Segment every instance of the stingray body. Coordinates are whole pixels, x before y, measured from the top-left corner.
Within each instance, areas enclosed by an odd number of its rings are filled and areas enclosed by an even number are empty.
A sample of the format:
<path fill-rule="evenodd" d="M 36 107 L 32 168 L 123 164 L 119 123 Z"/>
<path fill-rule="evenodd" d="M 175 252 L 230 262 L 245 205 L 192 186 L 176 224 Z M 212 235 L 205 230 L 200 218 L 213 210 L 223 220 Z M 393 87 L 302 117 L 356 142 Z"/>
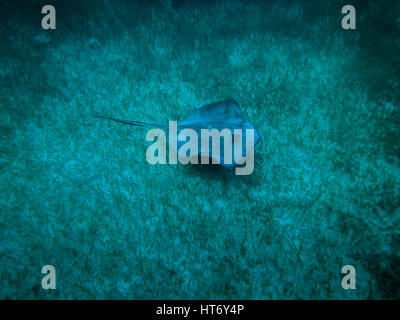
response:
<path fill-rule="evenodd" d="M 193 129 L 201 138 L 201 129 L 216 129 L 220 131 L 224 129 L 229 129 L 234 137 L 234 129 L 241 129 L 242 134 L 241 145 L 234 145 L 233 148 L 240 148 L 244 157 L 246 153 L 254 151 L 246 149 L 246 135 L 247 129 L 253 130 L 254 134 L 253 140 L 251 144 L 253 147 L 260 141 L 260 135 L 251 123 L 245 118 L 236 101 L 232 100 L 225 100 L 218 102 L 205 105 L 197 109 L 191 113 L 183 120 L 177 123 L 177 129 L 178 133 L 184 129 Z M 168 125 L 157 124 L 137 121 L 130 121 L 107 117 L 99 116 L 94 116 L 98 118 L 106 119 L 125 124 L 142 127 L 148 127 L 164 129 L 168 129 Z M 232 163 L 226 164 L 224 160 L 224 139 L 221 139 L 220 149 L 220 159 L 214 159 L 213 163 L 217 163 L 226 167 L 235 167 L 237 164 L 232 156 Z M 208 157 L 212 159 L 212 143 L 207 150 L 202 149 L 201 139 L 199 139 L 198 153 L 194 156 L 203 157 Z M 176 152 L 178 153 L 180 148 L 186 141 L 177 141 L 176 145 L 170 143 L 170 147 L 177 148 Z"/>

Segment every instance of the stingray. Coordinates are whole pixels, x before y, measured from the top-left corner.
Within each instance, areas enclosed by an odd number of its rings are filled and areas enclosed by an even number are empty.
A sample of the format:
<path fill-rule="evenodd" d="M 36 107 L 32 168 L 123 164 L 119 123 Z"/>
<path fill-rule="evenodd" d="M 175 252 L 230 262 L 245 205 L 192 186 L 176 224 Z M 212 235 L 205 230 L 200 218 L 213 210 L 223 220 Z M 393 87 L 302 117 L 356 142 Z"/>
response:
<path fill-rule="evenodd" d="M 184 129 L 194 129 L 200 138 L 202 129 L 216 129 L 220 131 L 224 129 L 230 129 L 233 135 L 235 129 L 242 129 L 242 133 L 241 146 L 234 143 L 233 148 L 241 148 L 243 157 L 247 155 L 245 154 L 254 150 L 247 150 L 243 144 L 246 140 L 246 135 L 247 129 L 252 129 L 254 133 L 252 146 L 254 147 L 260 140 L 260 136 L 255 128 L 245 117 L 239 107 L 238 103 L 231 99 L 205 105 L 197 109 L 191 113 L 183 120 L 177 123 L 177 129 L 178 133 Z M 202 158 L 204 156 L 214 160 L 212 161 L 225 167 L 234 167 L 240 165 L 234 161 L 234 156 L 232 163 L 225 164 L 223 152 L 220 153 L 220 159 L 213 159 L 212 146 L 209 146 L 209 150 L 203 150 L 200 141 L 198 151 L 194 156 Z M 158 128 L 168 130 L 168 125 L 159 124 L 136 121 L 123 120 L 111 117 L 97 116 L 93 116 L 96 118 L 111 120 L 116 122 L 133 126 Z M 176 146 L 178 150 L 186 142 L 178 141 Z M 221 152 L 224 146 L 221 142 Z"/>

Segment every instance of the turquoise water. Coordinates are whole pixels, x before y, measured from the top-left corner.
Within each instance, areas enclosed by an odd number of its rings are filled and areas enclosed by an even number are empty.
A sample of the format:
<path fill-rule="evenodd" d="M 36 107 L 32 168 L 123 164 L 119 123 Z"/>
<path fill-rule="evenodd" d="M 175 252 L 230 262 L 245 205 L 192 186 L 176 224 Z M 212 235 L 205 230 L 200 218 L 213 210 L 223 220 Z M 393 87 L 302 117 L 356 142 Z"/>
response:
<path fill-rule="evenodd" d="M 48 1 L 1 1 L 0 11 L 0 299 L 376 299 L 400 297 L 400 237 L 400 152 L 399 147 L 400 127 L 400 6 L 398 1 L 351 1 L 356 9 L 356 30 L 343 30 L 341 9 L 348 1 L 108 1 L 51 1 L 56 9 L 56 30 L 43 30 L 41 9 Z M 182 119 L 197 107 L 228 98 L 236 100 L 246 117 L 257 129 L 263 140 L 256 147 L 254 172 L 248 176 L 236 176 L 232 171 L 213 166 L 151 165 L 146 161 L 146 130 L 93 118 L 92 114 L 159 123 Z M 50 264 L 56 269 L 56 290 L 43 290 L 41 269 Z M 341 269 L 350 264 L 356 269 L 356 289 L 343 290 Z"/>

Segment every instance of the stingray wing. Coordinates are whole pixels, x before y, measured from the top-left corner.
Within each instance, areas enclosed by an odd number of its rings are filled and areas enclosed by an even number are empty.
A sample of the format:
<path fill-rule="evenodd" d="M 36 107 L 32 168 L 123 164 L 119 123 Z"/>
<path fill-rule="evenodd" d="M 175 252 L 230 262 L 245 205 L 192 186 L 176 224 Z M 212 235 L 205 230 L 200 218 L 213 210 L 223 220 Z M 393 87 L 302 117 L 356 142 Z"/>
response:
<path fill-rule="evenodd" d="M 204 128 L 212 127 L 217 128 L 224 124 L 237 125 L 238 129 L 244 121 L 246 121 L 236 101 L 232 100 L 225 100 L 222 101 L 206 105 L 199 108 L 190 114 L 184 120 L 179 123 L 180 127 L 184 127 L 201 126 Z"/>

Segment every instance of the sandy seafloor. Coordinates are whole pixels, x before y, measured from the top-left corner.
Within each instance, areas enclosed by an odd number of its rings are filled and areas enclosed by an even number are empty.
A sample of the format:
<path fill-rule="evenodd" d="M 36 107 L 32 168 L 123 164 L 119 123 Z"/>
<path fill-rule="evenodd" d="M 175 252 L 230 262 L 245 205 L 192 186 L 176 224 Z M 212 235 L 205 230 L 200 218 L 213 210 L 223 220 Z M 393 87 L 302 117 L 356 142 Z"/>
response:
<path fill-rule="evenodd" d="M 0 299 L 365 299 L 400 298 L 400 274 L 400 158 L 400 3 L 396 1 L 351 1 L 357 11 L 357 30 L 343 30 L 341 8 L 347 1 L 113 1 L 51 1 L 57 11 L 57 30 L 42 30 L 40 9 L 47 1 L 1 1 L 0 13 Z M 91 118 L 93 114 L 160 123 L 182 119 L 197 107 L 227 98 L 234 98 L 262 136 L 262 142 L 256 146 L 254 174 L 247 176 L 235 176 L 232 171 L 180 165 L 151 165 L 146 162 L 146 130 Z M 341 286 L 341 268 L 349 264 L 356 268 L 357 290 L 343 290 Z M 56 268 L 57 290 L 45 291 L 41 286 L 43 265 L 52 265 Z"/>

